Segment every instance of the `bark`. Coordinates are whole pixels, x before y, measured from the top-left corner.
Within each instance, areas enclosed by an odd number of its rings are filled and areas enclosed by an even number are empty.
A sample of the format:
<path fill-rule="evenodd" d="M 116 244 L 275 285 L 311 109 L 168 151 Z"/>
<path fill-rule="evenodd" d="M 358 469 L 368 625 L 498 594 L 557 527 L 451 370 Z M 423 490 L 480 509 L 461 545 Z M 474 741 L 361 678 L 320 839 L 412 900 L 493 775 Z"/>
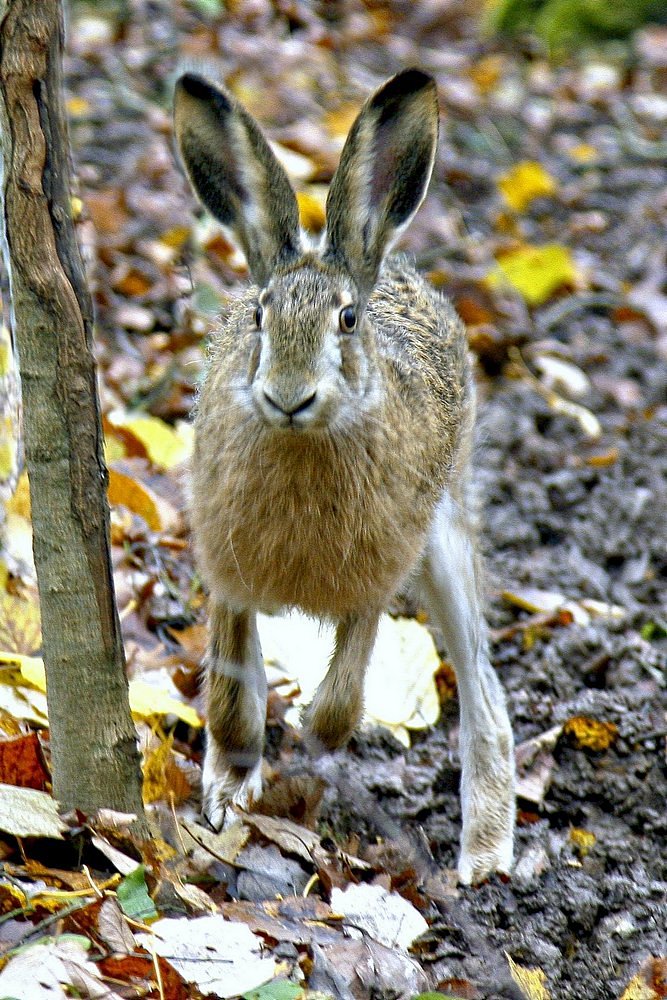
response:
<path fill-rule="evenodd" d="M 112 583 L 105 468 L 92 346 L 92 305 L 71 219 L 69 148 L 62 93 L 62 9 L 60 0 L 3 0 L 0 4 L 0 129 L 2 140 L 4 255 L 10 278 L 11 313 L 22 383 L 25 455 L 30 483 L 35 560 L 40 595 L 55 797 L 65 806 L 90 813 L 103 806 L 143 816 L 136 734 L 130 715 L 121 636 Z"/>

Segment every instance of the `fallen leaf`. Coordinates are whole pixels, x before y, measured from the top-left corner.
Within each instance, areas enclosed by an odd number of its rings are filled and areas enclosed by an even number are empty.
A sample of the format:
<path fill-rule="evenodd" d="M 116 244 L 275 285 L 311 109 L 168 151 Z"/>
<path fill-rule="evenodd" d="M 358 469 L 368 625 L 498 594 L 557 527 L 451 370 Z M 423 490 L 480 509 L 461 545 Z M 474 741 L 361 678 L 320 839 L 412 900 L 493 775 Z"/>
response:
<path fill-rule="evenodd" d="M 529 1000 L 550 1000 L 550 995 L 546 988 L 546 975 L 540 968 L 528 969 L 523 967 L 514 962 L 510 956 L 506 954 L 512 978 L 526 994 Z"/>
<path fill-rule="evenodd" d="M 588 749 L 595 752 L 604 752 L 614 743 L 618 736 L 618 728 L 615 724 L 601 721 L 585 716 L 575 716 L 566 721 L 563 727 L 563 735 L 571 737 L 578 749 Z"/>
<path fill-rule="evenodd" d="M 498 179 L 497 184 L 500 191 L 509 207 L 518 212 L 523 212 L 534 198 L 550 196 L 556 193 L 558 186 L 554 178 L 537 161 L 521 161 Z"/>
<path fill-rule="evenodd" d="M 569 831 L 569 839 L 576 849 L 578 854 L 582 858 L 588 855 L 596 842 L 596 836 L 591 832 L 581 828 L 571 827 Z"/>
<path fill-rule="evenodd" d="M 541 373 L 543 383 L 547 389 L 552 389 L 559 392 L 565 392 L 568 396 L 578 398 L 591 390 L 591 384 L 589 378 L 582 370 L 570 362 L 551 355 L 542 354 L 534 356 L 532 360 L 534 365 Z"/>
<path fill-rule="evenodd" d="M 324 206 L 322 199 L 313 194 L 308 191 L 301 191 L 296 194 L 301 224 L 308 231 L 314 233 L 319 233 L 324 228 L 326 221 Z"/>
<path fill-rule="evenodd" d="M 140 447 L 134 454 L 143 454 L 159 469 L 168 470 L 172 469 L 189 459 L 192 453 L 194 432 L 191 424 L 185 421 L 179 421 L 174 428 L 159 418 L 145 414 L 129 413 L 113 413 L 108 416 L 107 425 L 113 433 L 119 434 L 122 440 L 133 439 Z"/>
<path fill-rule="evenodd" d="M 156 919 L 158 914 L 154 904 L 148 892 L 145 876 L 145 866 L 141 863 L 131 872 L 125 876 L 118 886 L 116 893 L 119 904 L 123 912 L 132 919 L 145 923 Z"/>
<path fill-rule="evenodd" d="M 394 619 L 385 614 L 381 620 L 365 683 L 365 718 L 368 723 L 386 726 L 405 747 L 410 745 L 409 731 L 426 728 L 436 723 L 439 713 L 439 697 L 434 677 L 440 666 L 440 660 L 428 629 L 411 619 Z M 309 702 L 328 668 L 334 637 L 333 627 L 293 611 L 285 616 L 258 616 L 258 627 L 267 665 L 281 670 L 286 679 L 297 681 L 300 691 L 295 704 L 300 706 Z M 287 720 L 298 726 L 299 714 L 296 707 L 287 712 Z"/>
<path fill-rule="evenodd" d="M 579 280 L 579 274 L 572 259 L 569 249 L 558 244 L 548 244 L 540 247 L 525 245 L 505 253 L 497 258 L 496 268 L 487 275 L 487 283 L 493 290 L 508 284 L 519 292 L 529 305 L 536 306 L 543 304 L 561 287 L 576 285 Z"/>
<path fill-rule="evenodd" d="M 122 1000 L 103 979 L 101 973 L 86 953 L 91 944 L 86 938 L 76 935 L 63 935 L 56 938 L 43 938 L 35 944 L 27 946 L 11 958 L 0 974 L 0 994 L 7 1000 L 58 1000 L 67 996 L 83 996 L 96 1000 Z"/>
<path fill-rule="evenodd" d="M 173 750 L 173 737 L 169 736 L 146 755 L 143 765 L 143 787 L 142 792 L 145 803 L 152 803 L 158 801 L 170 802 L 177 805 L 187 800 L 192 790 L 183 770 L 177 764 Z"/>
<path fill-rule="evenodd" d="M 622 995 L 621 1000 L 663 1000 L 667 995 L 667 957 L 649 956 L 642 964 L 638 974 L 631 980 Z"/>
<path fill-rule="evenodd" d="M 135 934 L 136 942 L 166 958 L 187 982 L 195 982 L 205 994 L 216 994 L 223 998 L 229 998 L 256 988 L 273 978 L 276 970 L 275 959 L 262 957 L 262 940 L 251 932 L 245 924 L 227 921 L 222 915 L 216 914 L 195 918 L 164 918 L 157 921 L 151 927 L 152 934 Z"/>
<path fill-rule="evenodd" d="M 108 499 L 110 504 L 125 506 L 134 513 L 142 517 L 150 529 L 154 531 L 160 531 L 166 528 L 160 509 L 160 501 L 156 494 L 142 483 L 128 475 L 120 472 L 114 468 L 109 468 Z"/>
<path fill-rule="evenodd" d="M 277 979 L 258 988 L 247 992 L 243 994 L 243 1000 L 302 1000 L 306 995 L 304 989 L 291 981 L 286 979 Z"/>
<path fill-rule="evenodd" d="M 134 715 L 147 720 L 159 717 L 174 715 L 191 726 L 199 728 L 203 725 L 202 721 L 194 708 L 184 703 L 171 695 L 166 691 L 151 684 L 140 678 L 133 678 L 129 685 L 129 697 L 131 710 Z"/>
<path fill-rule="evenodd" d="M 62 840 L 67 827 L 58 814 L 58 804 L 50 795 L 32 788 L 20 788 L 12 785 L 0 784 L 0 830 L 17 837 L 45 837 Z"/>
<path fill-rule="evenodd" d="M 43 790 L 50 777 L 46 768 L 39 738 L 35 732 L 14 739 L 0 740 L 0 783 L 26 788 Z"/>
<path fill-rule="evenodd" d="M 397 893 L 391 893 L 382 886 L 362 883 L 358 885 L 350 885 L 344 891 L 335 887 L 331 893 L 331 907 L 334 913 L 342 914 L 346 919 L 347 935 L 354 937 L 363 933 L 368 935 L 378 942 L 392 948 L 406 951 L 416 938 L 428 930 L 428 923 L 413 905 Z"/>

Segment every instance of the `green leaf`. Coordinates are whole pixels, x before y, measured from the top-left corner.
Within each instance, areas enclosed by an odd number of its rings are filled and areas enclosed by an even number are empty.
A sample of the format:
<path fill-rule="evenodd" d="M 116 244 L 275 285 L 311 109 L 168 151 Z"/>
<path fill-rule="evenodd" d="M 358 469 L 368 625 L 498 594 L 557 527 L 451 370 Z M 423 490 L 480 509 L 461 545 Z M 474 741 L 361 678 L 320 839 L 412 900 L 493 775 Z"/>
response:
<path fill-rule="evenodd" d="M 427 992 L 415 996 L 411 1000 L 455 1000 L 457 999 L 448 994 L 444 994 L 440 992 Z"/>
<path fill-rule="evenodd" d="M 122 910 L 130 918 L 143 922 L 154 920 L 158 917 L 158 913 L 148 892 L 145 877 L 145 866 L 141 864 L 121 881 L 117 890 L 117 897 Z"/>
<path fill-rule="evenodd" d="M 304 996 L 304 992 L 303 988 L 286 979 L 275 979 L 260 987 L 243 994 L 243 1000 L 299 1000 Z"/>
<path fill-rule="evenodd" d="M 655 621 L 648 621 L 641 627 L 640 631 L 641 637 L 647 641 L 655 641 L 661 639 L 667 638 L 667 623 L 661 620 Z"/>

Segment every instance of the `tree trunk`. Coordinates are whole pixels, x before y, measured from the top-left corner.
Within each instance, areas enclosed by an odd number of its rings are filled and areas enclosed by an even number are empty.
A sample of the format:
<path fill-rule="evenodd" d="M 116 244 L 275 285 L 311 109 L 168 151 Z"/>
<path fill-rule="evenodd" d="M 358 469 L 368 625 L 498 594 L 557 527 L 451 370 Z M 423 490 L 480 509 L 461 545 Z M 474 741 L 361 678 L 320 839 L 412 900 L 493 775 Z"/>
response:
<path fill-rule="evenodd" d="M 129 709 L 123 650 L 112 580 L 105 468 L 92 344 L 92 305 L 70 217 L 69 148 L 62 94 L 62 10 L 60 0 L 1 0 L 0 5 L 0 131 L 2 138 L 3 250 L 10 279 L 11 309 L 23 396 L 25 457 L 30 483 L 35 561 L 40 595 L 55 796 L 65 808 L 76 807 L 89 814 L 102 806 L 135 813 L 144 823 L 136 735 Z"/>

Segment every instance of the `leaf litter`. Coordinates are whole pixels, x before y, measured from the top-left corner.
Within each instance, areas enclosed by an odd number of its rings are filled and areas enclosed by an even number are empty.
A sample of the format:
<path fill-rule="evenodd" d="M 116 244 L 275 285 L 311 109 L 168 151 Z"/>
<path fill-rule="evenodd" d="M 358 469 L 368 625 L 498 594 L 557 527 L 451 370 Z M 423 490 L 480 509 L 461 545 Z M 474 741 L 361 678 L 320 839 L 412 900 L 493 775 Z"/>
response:
<path fill-rule="evenodd" d="M 160 920 L 173 921 L 192 961 L 198 921 L 215 918 L 215 949 L 237 924 L 249 930 L 233 956 L 274 981 L 247 985 L 251 996 L 410 996 L 429 990 L 460 997 L 647 998 L 664 997 L 665 911 L 665 641 L 665 370 L 667 358 L 664 162 L 665 123 L 659 104 L 667 61 L 664 30 L 648 24 L 622 47 L 550 63 L 542 52 L 481 39 L 467 5 L 354 4 L 343 12 L 269 2 L 145 4 L 72 7 L 67 67 L 68 103 L 79 186 L 73 208 L 91 270 L 97 317 L 101 399 L 111 476 L 113 558 L 155 840 L 136 843 L 125 817 L 59 817 L 49 789 L 49 749 L 26 476 L 9 505 L 0 554 L 0 700 L 7 802 L 0 898 L 7 995 L 38 997 L 39 945 L 14 954 L 14 945 L 39 935 L 55 953 L 55 981 L 93 996 L 103 976 L 105 993 L 193 998 L 208 987 L 190 985 L 158 951 L 154 922 L 141 952 L 119 903 L 115 871 L 134 878 Z M 220 59 L 228 83 L 264 124 L 294 177 L 304 226 L 321 231 L 325 193 L 345 135 L 370 86 L 410 62 L 436 72 L 443 109 L 442 139 L 431 194 L 403 244 L 464 314 L 481 367 L 482 435 L 477 474 L 483 498 L 492 648 L 514 717 L 519 775 L 517 861 L 513 882 L 455 889 L 451 881 L 459 826 L 456 692 L 438 635 L 428 648 L 399 635 L 422 619 L 410 594 L 397 599 L 377 677 L 367 691 L 369 723 L 341 756 L 309 763 L 296 726 L 300 700 L 317 683 L 309 661 L 329 655 L 325 636 L 297 633 L 270 665 L 266 815 L 253 815 L 215 835 L 194 818 L 202 745 L 198 668 L 205 648 L 204 599 L 187 545 L 186 467 L 191 441 L 188 424 L 211 318 L 235 293 L 246 272 L 242 255 L 210 220 L 198 221 L 170 151 L 169 77 L 178 58 Z M 332 903 L 348 896 L 381 896 L 422 915 L 429 929 L 405 952 L 361 929 L 353 940 Z M 91 891 L 33 906 L 23 888 L 68 867 Z M 281 875 L 304 888 L 281 899 L 247 896 Z M 65 927 L 80 935 L 73 945 L 49 935 Z M 42 795 L 32 813 L 15 796 Z M 105 922 L 112 906 L 117 929 L 111 939 Z M 102 957 L 110 939 L 118 955 Z"/>

